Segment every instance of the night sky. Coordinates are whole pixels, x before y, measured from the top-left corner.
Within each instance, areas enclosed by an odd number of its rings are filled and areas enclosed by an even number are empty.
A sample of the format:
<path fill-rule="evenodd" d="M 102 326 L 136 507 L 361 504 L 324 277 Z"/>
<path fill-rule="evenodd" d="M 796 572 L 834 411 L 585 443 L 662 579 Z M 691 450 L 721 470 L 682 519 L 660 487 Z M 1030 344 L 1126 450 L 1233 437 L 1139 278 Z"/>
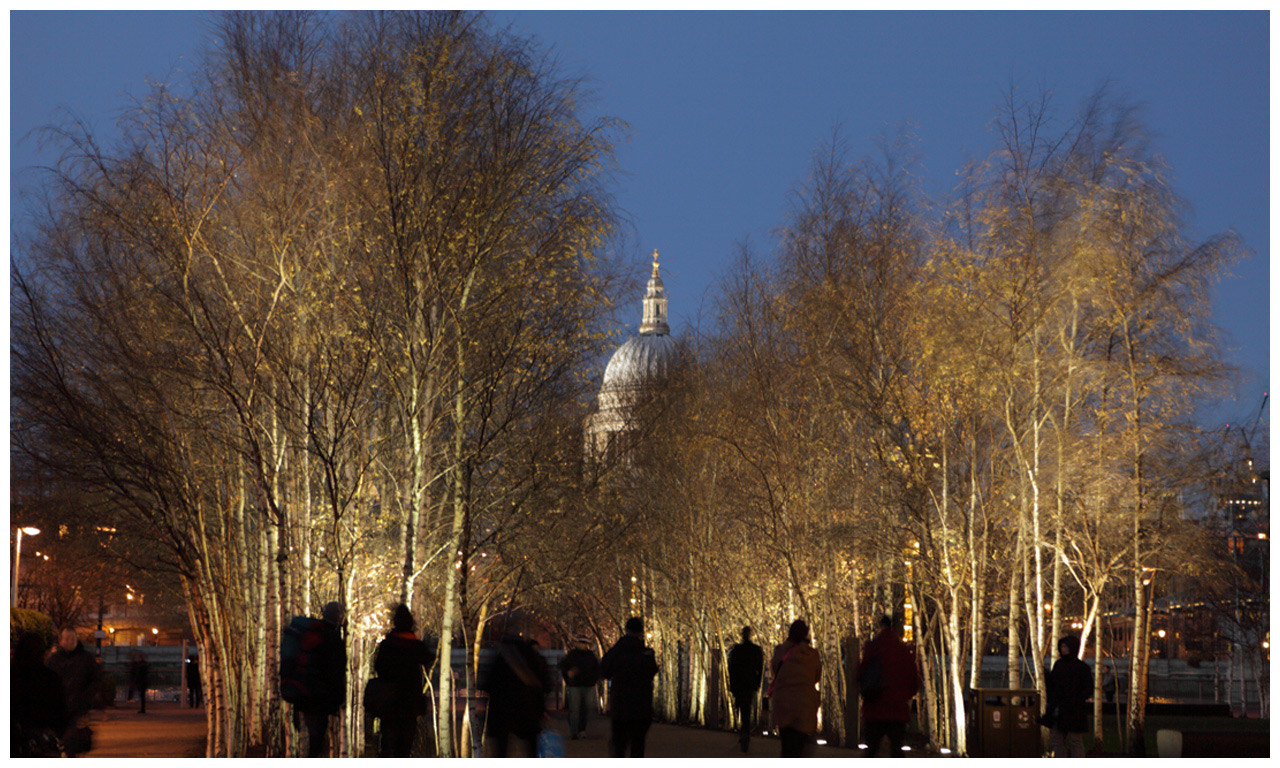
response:
<path fill-rule="evenodd" d="M 636 263 L 633 309 L 621 319 L 637 324 L 648 252 L 661 250 L 674 333 L 710 320 L 708 298 L 744 240 L 766 255 L 790 205 L 789 192 L 805 180 L 811 155 L 840 124 L 854 158 L 873 153 L 878 140 L 906 123 L 917 139 L 926 192 L 945 205 L 965 161 L 986 156 L 995 145 L 989 124 L 1009 87 L 1030 95 L 1046 87 L 1065 117 L 1102 81 L 1141 104 L 1145 121 L 1174 173 L 1175 188 L 1189 201 L 1192 232 L 1202 236 L 1233 228 L 1253 252 L 1215 292 L 1215 317 L 1228 339 L 1227 359 L 1241 368 L 1235 400 L 1201 412 L 1205 426 L 1252 417 L 1269 382 L 1269 17 L 1267 13 L 521 13 L 493 14 L 493 21 L 550 49 L 566 73 L 587 77 L 595 97 L 587 112 L 617 117 L 629 125 L 619 149 L 618 201 L 629 221 L 624 255 Z M 10 13 L 11 217 L 20 228 L 28 205 L 24 194 L 40 181 L 31 168 L 53 159 L 29 133 L 69 109 L 107 138 L 115 135 L 115 119 L 131 97 L 145 94 L 147 81 L 182 81 L 206 44 L 210 17 L 196 13 Z"/>

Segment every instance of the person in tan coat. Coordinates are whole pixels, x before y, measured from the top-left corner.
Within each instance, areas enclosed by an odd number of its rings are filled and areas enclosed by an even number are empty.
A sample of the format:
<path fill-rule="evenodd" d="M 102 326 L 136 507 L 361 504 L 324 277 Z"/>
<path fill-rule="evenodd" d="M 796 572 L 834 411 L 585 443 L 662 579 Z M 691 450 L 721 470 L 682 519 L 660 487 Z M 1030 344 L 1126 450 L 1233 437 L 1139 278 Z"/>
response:
<path fill-rule="evenodd" d="M 769 689 L 771 719 L 781 738 L 781 757 L 804 757 L 811 751 L 811 742 L 818 729 L 817 715 L 821 700 L 818 684 L 821 676 L 821 663 L 818 652 L 810 645 L 808 625 L 802 620 L 797 620 L 790 625 L 787 640 L 775 648 L 770 665 L 773 679 Z"/>

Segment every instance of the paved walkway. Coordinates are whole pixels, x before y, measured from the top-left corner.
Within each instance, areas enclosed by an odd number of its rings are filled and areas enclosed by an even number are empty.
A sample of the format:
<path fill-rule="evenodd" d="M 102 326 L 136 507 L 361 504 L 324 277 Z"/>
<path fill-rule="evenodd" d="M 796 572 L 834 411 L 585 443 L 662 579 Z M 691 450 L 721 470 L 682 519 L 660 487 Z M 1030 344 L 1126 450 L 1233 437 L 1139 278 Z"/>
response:
<path fill-rule="evenodd" d="M 180 757 L 203 757 L 205 753 L 205 710 L 191 709 L 167 702 L 148 703 L 148 714 L 139 714 L 130 702 L 113 709 L 94 712 L 91 724 L 94 732 L 94 749 L 83 756 L 97 758 Z M 759 737 L 752 738 L 748 754 L 740 752 L 736 734 L 655 723 L 650 729 L 646 742 L 646 756 L 656 758 L 778 758 L 780 742 L 775 738 Z M 587 733 L 578 740 L 566 740 L 567 758 L 608 758 L 609 722 L 597 715 L 592 717 Z M 815 746 L 814 758 L 857 757 L 857 751 L 827 746 Z M 563 734 L 568 733 L 565 712 L 555 712 L 553 716 L 556 729 Z"/>
<path fill-rule="evenodd" d="M 206 725 L 205 709 L 201 708 L 190 709 L 172 702 L 148 702 L 147 714 L 138 714 L 135 702 L 123 702 L 115 708 L 92 712 L 90 725 L 94 733 L 93 749 L 81 756 L 95 758 L 155 757 L 203 757 L 205 753 Z"/>
<path fill-rule="evenodd" d="M 740 751 L 736 734 L 656 723 L 651 726 L 646 739 L 646 757 L 691 759 L 704 758 L 778 758 L 780 747 L 779 739 L 761 737 L 751 739 L 747 755 Z M 606 719 L 596 717 L 590 723 L 587 733 L 576 740 L 566 740 L 566 756 L 572 758 L 608 758 L 609 723 Z M 813 756 L 822 758 L 857 757 L 857 751 L 817 745 Z M 567 722 L 557 717 L 557 728 L 562 734 L 567 732 Z"/>

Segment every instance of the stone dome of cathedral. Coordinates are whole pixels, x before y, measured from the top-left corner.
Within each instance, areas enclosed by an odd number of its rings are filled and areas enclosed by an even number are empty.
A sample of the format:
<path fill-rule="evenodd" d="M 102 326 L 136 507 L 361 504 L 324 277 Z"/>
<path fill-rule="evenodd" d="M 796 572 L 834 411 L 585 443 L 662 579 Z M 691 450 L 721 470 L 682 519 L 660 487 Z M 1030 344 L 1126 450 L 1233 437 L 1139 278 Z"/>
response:
<path fill-rule="evenodd" d="M 675 340 L 668 334 L 644 334 L 629 339 L 614 352 L 605 368 L 601 392 L 643 388 L 647 383 L 661 380 L 669 373 L 678 355 Z"/>
<path fill-rule="evenodd" d="M 626 340 L 612 355 L 605 369 L 596 412 L 587 419 L 587 449 L 598 454 L 608 446 L 613 436 L 631 428 L 631 411 L 646 388 L 659 383 L 674 369 L 679 356 L 677 342 L 671 337 L 667 317 L 667 301 L 663 284 L 659 274 L 658 253 L 653 253 L 653 266 L 646 290 L 642 320 L 638 335 Z"/>

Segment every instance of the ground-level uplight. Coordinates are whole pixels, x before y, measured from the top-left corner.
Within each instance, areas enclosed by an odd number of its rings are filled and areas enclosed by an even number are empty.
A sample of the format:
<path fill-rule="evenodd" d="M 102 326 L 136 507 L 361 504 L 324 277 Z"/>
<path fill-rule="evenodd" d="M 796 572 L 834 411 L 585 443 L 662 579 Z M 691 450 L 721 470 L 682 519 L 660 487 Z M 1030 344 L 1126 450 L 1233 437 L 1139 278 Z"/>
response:
<path fill-rule="evenodd" d="M 939 753 L 945 755 L 950 755 L 952 751 L 948 748 L 940 748 Z"/>

